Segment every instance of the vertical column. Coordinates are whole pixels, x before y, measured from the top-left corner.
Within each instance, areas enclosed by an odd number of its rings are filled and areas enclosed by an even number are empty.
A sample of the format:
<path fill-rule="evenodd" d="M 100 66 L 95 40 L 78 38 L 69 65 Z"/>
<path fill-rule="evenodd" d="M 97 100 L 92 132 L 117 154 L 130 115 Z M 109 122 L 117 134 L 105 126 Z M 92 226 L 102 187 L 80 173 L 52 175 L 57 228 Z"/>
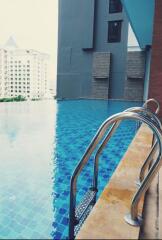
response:
<path fill-rule="evenodd" d="M 160 103 L 161 107 L 161 110 L 159 115 L 162 120 L 162 0 L 155 0 L 155 6 L 154 25 L 153 35 L 152 54 L 151 62 L 150 75 L 149 94 L 149 98 L 153 98 L 157 99 Z"/>

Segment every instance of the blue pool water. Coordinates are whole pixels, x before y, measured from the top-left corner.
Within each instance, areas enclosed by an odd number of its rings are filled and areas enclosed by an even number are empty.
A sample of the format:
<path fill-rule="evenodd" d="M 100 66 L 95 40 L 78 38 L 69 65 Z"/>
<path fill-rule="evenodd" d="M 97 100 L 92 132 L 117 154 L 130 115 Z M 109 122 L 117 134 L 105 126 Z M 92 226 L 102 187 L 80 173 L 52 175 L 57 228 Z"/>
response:
<path fill-rule="evenodd" d="M 1 148 L 0 155 L 0 239 L 64 239 L 68 233 L 69 188 L 70 182 L 70 177 L 74 169 L 100 125 L 106 118 L 114 113 L 119 112 L 129 107 L 142 105 L 138 102 L 111 101 L 95 100 L 83 100 L 69 101 L 49 101 L 33 102 L 11 103 L 0 103 L 0 144 Z M 130 143 L 135 132 L 135 124 L 131 121 L 126 121 L 119 128 L 112 138 L 101 156 L 99 168 L 99 194 L 100 194 Z M 79 178 L 78 187 L 79 188 L 77 200 L 79 201 L 87 189 L 91 185 L 92 175 L 92 158 L 91 160 Z"/>

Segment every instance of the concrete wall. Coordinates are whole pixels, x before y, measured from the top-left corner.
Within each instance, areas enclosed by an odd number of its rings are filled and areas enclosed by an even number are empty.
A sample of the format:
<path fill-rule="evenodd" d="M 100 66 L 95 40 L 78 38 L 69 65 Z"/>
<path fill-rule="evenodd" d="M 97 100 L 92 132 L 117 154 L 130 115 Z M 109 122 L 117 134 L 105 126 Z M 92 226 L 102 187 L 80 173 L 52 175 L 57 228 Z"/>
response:
<path fill-rule="evenodd" d="M 95 0 L 59 0 L 59 22 L 58 45 L 58 64 L 57 87 L 57 96 L 63 98 L 72 98 L 85 97 L 90 95 L 91 89 L 91 83 L 92 61 L 92 54 L 88 51 L 83 50 L 93 48 L 93 37 L 94 15 L 94 8 Z"/>
<path fill-rule="evenodd" d="M 101 0 L 103 1 L 98 0 L 97 2 L 96 0 L 96 20 L 94 37 L 95 41 L 95 51 L 98 52 L 103 52 L 107 51 L 111 53 L 111 70 L 109 80 L 109 98 L 118 99 L 122 99 L 124 96 L 124 84 L 126 75 L 126 59 L 127 51 L 128 29 L 128 23 L 127 18 L 125 12 L 119 13 L 109 14 L 109 5 L 107 0 Z M 121 37 L 121 41 L 116 43 L 109 43 L 107 42 L 108 30 L 108 21 L 112 21 L 115 20 L 123 20 L 122 25 Z"/>
<path fill-rule="evenodd" d="M 128 28 L 128 23 L 126 15 L 123 11 L 122 13 L 109 14 L 109 0 L 59 0 L 59 32 L 58 43 L 58 64 L 57 87 L 57 98 L 68 98 L 91 97 L 111 98 L 120 99 L 124 97 L 124 88 L 126 69 L 126 63 Z M 101 87 L 99 87 L 99 82 L 92 76 L 93 52 L 111 52 L 111 70 L 109 76 L 101 81 Z M 121 42 L 117 43 L 107 43 L 108 29 L 108 22 L 113 20 L 122 20 Z M 96 90 L 96 97 L 95 94 L 94 88 L 103 90 L 100 91 Z"/>

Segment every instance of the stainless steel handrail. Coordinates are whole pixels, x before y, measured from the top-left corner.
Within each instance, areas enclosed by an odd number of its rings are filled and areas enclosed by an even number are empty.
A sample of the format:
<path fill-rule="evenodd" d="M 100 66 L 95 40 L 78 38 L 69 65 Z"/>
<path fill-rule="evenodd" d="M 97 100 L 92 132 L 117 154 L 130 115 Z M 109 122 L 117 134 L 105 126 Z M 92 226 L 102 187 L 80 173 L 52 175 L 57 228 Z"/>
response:
<path fill-rule="evenodd" d="M 141 215 L 140 217 L 138 214 L 138 207 L 142 194 L 143 196 L 150 186 L 155 176 L 158 172 L 162 164 L 162 151 L 161 153 L 162 147 L 162 133 L 161 129 L 158 129 L 157 141 L 158 141 L 159 145 L 159 153 L 157 158 L 153 165 L 151 167 L 147 175 L 142 182 L 140 187 L 137 191 L 132 200 L 131 206 L 130 213 L 125 216 L 124 218 L 127 223 L 134 226 L 140 226 L 142 221 Z M 160 143 L 159 141 L 160 139 Z"/>
<path fill-rule="evenodd" d="M 154 102 L 157 106 L 155 113 L 155 115 L 159 113 L 160 109 L 160 105 L 158 101 L 156 99 L 152 98 L 147 100 L 146 100 L 144 104 L 143 103 L 143 107 L 148 109 L 148 103 L 150 102 Z M 155 136 L 153 135 L 152 143 L 152 147 L 154 145 L 155 141 Z"/>
<path fill-rule="evenodd" d="M 159 113 L 160 109 L 160 105 L 158 101 L 156 99 L 153 98 L 146 100 L 144 104 L 143 103 L 143 107 L 149 108 L 147 107 L 149 102 L 153 102 L 157 104 L 157 108 L 155 112 L 157 115 Z"/>
<path fill-rule="evenodd" d="M 137 185 L 140 186 L 142 181 L 143 181 L 144 177 L 145 177 L 145 173 L 148 168 L 148 167 L 150 164 L 158 148 L 158 144 L 157 141 L 156 141 L 151 149 L 151 150 L 148 156 L 142 166 L 140 171 L 139 178 L 139 182 L 137 182 Z"/>
<path fill-rule="evenodd" d="M 161 128 L 162 128 L 162 126 L 161 122 L 157 116 L 156 113 L 153 112 L 149 109 L 143 106 L 141 107 L 134 107 L 126 109 L 125 112 L 140 112 L 144 114 L 148 117 L 150 117 L 155 124 Z"/>
<path fill-rule="evenodd" d="M 148 173 L 144 179 L 142 179 L 142 181 L 141 185 L 135 194 L 132 200 L 130 213 L 125 216 L 125 221 L 131 225 L 136 226 L 140 226 L 142 220 L 141 216 L 138 215 L 138 206 L 142 196 L 142 194 L 143 196 L 150 186 L 155 176 L 158 172 L 162 164 L 162 129 L 154 125 L 154 133 L 157 140 L 157 141 L 154 145 L 148 157 L 149 159 L 150 155 L 153 155 L 157 149 L 158 146 L 159 148 L 159 152 L 156 160 L 149 170 Z"/>
<path fill-rule="evenodd" d="M 74 225 L 75 227 L 77 221 L 75 216 L 76 200 L 76 184 L 79 173 L 82 171 L 92 153 L 95 149 L 100 140 L 102 139 L 108 128 L 111 125 L 119 121 L 126 119 L 139 120 L 144 123 L 152 130 L 155 135 L 156 136 L 159 147 L 160 157 L 161 155 L 161 133 L 159 129 L 155 124 L 150 121 L 150 119 L 143 115 L 138 113 L 127 112 L 123 112 L 114 115 L 107 119 L 101 126 L 92 140 L 84 155 L 74 171 L 73 176 L 72 174 L 71 180 L 70 187 L 71 185 L 70 192 L 70 202 L 69 223 L 69 238 L 72 239 L 74 238 Z M 138 191 L 140 190 L 140 191 L 137 198 L 135 198 L 139 200 L 141 198 L 142 194 L 145 189 L 145 184 L 143 189 L 143 182 L 142 184 Z M 137 210 L 135 212 L 133 207 L 133 213 L 139 212 L 138 211 L 138 203 L 139 202 L 135 201 L 135 206 Z M 133 217 L 137 218 L 136 214 L 133 214 Z M 149 185 L 147 181 L 147 186 Z M 131 217 L 132 215 L 132 210 L 131 212 Z M 149 175 L 152 177 L 152 174 Z M 149 183 L 151 182 L 150 180 Z M 143 192 L 141 189 L 142 188 Z"/>
<path fill-rule="evenodd" d="M 96 189 L 97 189 L 98 181 L 98 166 L 99 158 L 103 150 L 111 137 L 120 124 L 121 121 L 115 122 L 107 134 L 97 151 L 95 156 L 94 167 L 94 173 L 93 188 Z M 125 110 L 124 112 L 129 112 L 144 113 L 146 117 L 147 116 L 150 117 L 154 123 L 161 127 L 161 123 L 157 116 L 152 112 L 150 110 L 143 107 L 133 107 Z M 141 181 L 140 181 L 144 176 L 146 170 L 149 164 L 150 164 L 154 154 L 157 148 L 155 147 L 154 149 L 146 160 L 142 167 L 140 172 L 139 181 L 137 181 L 137 185 L 139 186 Z M 157 147 L 157 144 L 156 145 Z"/>
<path fill-rule="evenodd" d="M 110 129 L 103 141 L 97 151 L 94 158 L 94 172 L 93 187 L 96 190 L 98 190 L 98 166 L 99 158 L 103 150 L 113 134 L 118 127 L 120 125 L 121 121 L 117 121 L 119 122 L 115 122 Z"/>
<path fill-rule="evenodd" d="M 139 178 L 136 182 L 137 186 L 140 186 L 143 179 L 144 179 L 146 170 L 151 166 L 153 161 L 153 157 L 157 150 L 158 145 L 155 137 L 153 133 L 153 138 L 151 151 L 150 152 L 148 156 L 142 166 L 140 171 Z M 144 107 L 134 107 L 126 110 L 127 111 L 139 112 L 140 111 L 145 115 L 151 118 L 154 123 L 160 128 L 162 129 L 162 125 L 161 122 L 157 116 L 155 112 L 154 114 L 151 110 Z M 148 99 L 151 101 L 152 101 L 152 99 Z M 146 104 L 142 105 L 144 106 Z M 157 100 L 156 102 L 158 103 Z"/>

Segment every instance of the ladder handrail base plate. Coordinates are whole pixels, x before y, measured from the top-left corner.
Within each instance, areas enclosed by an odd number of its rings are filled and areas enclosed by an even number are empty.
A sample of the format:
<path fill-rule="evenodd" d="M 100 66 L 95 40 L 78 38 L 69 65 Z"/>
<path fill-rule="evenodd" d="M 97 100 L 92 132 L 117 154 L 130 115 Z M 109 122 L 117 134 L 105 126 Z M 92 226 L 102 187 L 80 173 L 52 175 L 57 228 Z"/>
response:
<path fill-rule="evenodd" d="M 139 214 L 138 216 L 135 220 L 133 219 L 132 218 L 130 213 L 129 213 L 125 215 L 124 220 L 130 225 L 136 227 L 140 227 L 142 224 L 143 220 L 141 216 Z"/>

